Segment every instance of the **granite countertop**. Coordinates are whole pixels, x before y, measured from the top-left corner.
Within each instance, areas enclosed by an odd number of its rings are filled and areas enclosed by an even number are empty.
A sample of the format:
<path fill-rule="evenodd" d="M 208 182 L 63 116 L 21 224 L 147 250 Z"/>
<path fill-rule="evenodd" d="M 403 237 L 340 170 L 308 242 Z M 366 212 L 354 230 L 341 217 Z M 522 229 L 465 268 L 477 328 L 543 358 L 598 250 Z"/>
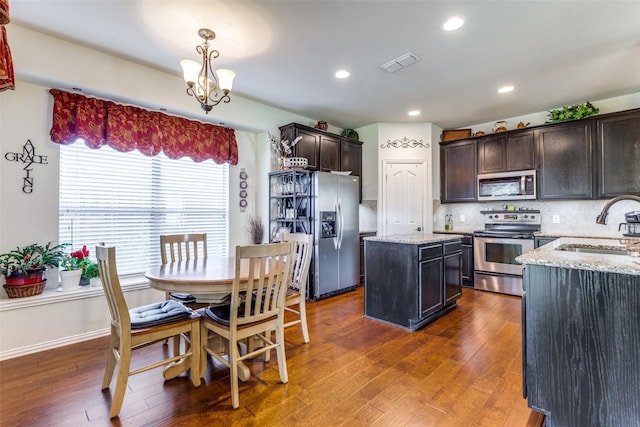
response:
<path fill-rule="evenodd" d="M 559 238 L 563 237 L 574 238 L 580 238 L 603 239 L 611 239 L 626 238 L 621 235 L 620 236 L 604 235 L 600 236 L 591 234 L 573 234 L 561 233 L 555 232 L 557 233 L 541 232 L 534 232 L 534 237 L 542 237 Z"/>
<path fill-rule="evenodd" d="M 417 245 L 438 242 L 448 241 L 458 239 L 462 239 L 464 235 L 456 234 L 445 234 L 418 233 L 414 234 L 402 234 L 379 236 L 364 237 L 364 241 L 373 241 L 394 243 L 409 244 Z"/>
<path fill-rule="evenodd" d="M 515 258 L 519 263 L 524 264 L 539 265 L 564 268 L 568 268 L 626 274 L 640 275 L 640 257 L 634 257 L 627 255 L 620 255 L 596 253 L 578 252 L 555 250 L 560 246 L 568 244 L 576 244 L 596 248 L 625 249 L 625 241 L 631 241 L 640 243 L 640 239 L 620 239 L 563 237 Z"/>
<path fill-rule="evenodd" d="M 359 230 L 359 234 L 366 234 L 377 233 L 377 230 L 369 230 L 363 229 L 365 230 Z"/>
<path fill-rule="evenodd" d="M 475 230 L 465 229 L 456 228 L 453 230 L 434 230 L 433 233 L 444 234 L 473 234 Z"/>

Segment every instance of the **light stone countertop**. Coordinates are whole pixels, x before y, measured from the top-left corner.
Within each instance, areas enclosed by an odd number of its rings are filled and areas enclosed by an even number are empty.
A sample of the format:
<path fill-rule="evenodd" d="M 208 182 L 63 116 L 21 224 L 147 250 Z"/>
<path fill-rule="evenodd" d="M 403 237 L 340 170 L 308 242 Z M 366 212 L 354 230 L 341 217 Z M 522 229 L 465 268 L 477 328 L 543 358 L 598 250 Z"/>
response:
<path fill-rule="evenodd" d="M 614 249 L 625 249 L 624 240 L 632 240 L 640 243 L 640 239 L 621 239 L 585 238 L 563 237 L 517 257 L 516 261 L 522 264 L 541 265 L 555 267 L 598 271 L 623 274 L 640 275 L 640 257 L 634 257 L 627 255 L 620 255 L 596 253 L 576 252 L 556 250 L 560 245 L 575 244 L 584 245 L 596 248 L 603 247 Z"/>
<path fill-rule="evenodd" d="M 414 234 L 402 234 L 379 236 L 364 237 L 364 241 L 372 241 L 407 244 L 417 245 L 461 239 L 465 236 L 457 234 L 442 234 L 420 233 Z"/>
<path fill-rule="evenodd" d="M 437 230 L 433 230 L 433 233 L 446 234 L 473 234 L 475 230 L 458 228 L 454 228 L 454 230 L 445 230 L 439 229 Z"/>

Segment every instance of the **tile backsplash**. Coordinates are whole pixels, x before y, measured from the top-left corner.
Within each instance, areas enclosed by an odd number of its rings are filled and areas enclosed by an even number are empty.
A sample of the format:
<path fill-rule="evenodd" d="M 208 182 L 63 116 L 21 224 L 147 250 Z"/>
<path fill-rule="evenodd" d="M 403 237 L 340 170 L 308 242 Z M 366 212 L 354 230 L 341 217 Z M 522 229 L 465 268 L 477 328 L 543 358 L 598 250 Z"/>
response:
<path fill-rule="evenodd" d="M 606 237 L 622 237 L 624 231 L 618 231 L 619 224 L 625 221 L 625 212 L 640 210 L 640 204 L 633 201 L 622 201 L 613 205 L 609 210 L 607 225 L 599 225 L 594 221 L 608 200 L 598 200 L 594 201 L 523 201 L 478 203 L 448 204 L 440 205 L 434 202 L 434 212 L 436 219 L 433 230 L 440 230 L 444 229 L 445 214 L 452 214 L 454 229 L 468 232 L 484 228 L 484 221 L 480 211 L 491 208 L 501 210 L 503 203 L 531 209 L 537 209 L 541 211 L 541 232 L 547 234 L 555 234 L 573 236 Z M 465 221 L 460 221 L 463 216 Z"/>
<path fill-rule="evenodd" d="M 377 200 L 363 200 L 359 206 L 359 230 L 362 232 L 376 231 L 377 227 Z"/>
<path fill-rule="evenodd" d="M 471 232 L 484 228 L 484 219 L 479 211 L 489 209 L 501 209 L 503 204 L 508 204 L 531 209 L 537 209 L 541 211 L 541 232 L 547 234 L 554 234 L 572 236 L 603 237 L 622 237 L 624 231 L 618 231 L 619 224 L 625 221 L 624 213 L 632 211 L 640 211 L 640 204 L 636 202 L 627 200 L 616 203 L 609 210 L 607 225 L 598 225 L 594 221 L 608 200 L 579 201 L 515 201 L 474 203 L 446 204 L 440 205 L 439 200 L 434 200 L 434 214 L 436 220 L 433 224 L 433 230 L 444 230 L 445 214 L 452 214 L 454 231 Z M 375 231 L 377 227 L 377 200 L 363 200 L 359 207 L 360 231 Z M 559 222 L 554 223 L 555 216 Z M 465 221 L 460 221 L 463 216 Z"/>

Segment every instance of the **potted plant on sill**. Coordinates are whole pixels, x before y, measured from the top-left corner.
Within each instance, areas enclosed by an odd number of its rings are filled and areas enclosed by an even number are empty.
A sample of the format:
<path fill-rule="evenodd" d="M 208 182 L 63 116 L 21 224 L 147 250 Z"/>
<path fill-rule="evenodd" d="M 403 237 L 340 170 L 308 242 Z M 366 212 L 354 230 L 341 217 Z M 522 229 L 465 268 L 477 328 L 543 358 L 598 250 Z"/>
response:
<path fill-rule="evenodd" d="M 91 281 L 95 279 L 99 278 L 99 271 L 98 264 L 93 261 L 89 261 L 87 266 L 83 269 L 82 278 L 81 276 L 80 286 L 93 285 Z"/>
<path fill-rule="evenodd" d="M 0 255 L 0 274 L 5 276 L 5 283 L 4 288 L 7 294 L 11 298 L 37 295 L 43 292 L 46 282 L 46 269 L 49 267 L 58 267 L 65 254 L 64 249 L 67 244 L 62 244 L 54 246 L 51 241 L 45 245 L 33 244 L 23 247 L 18 247 L 13 251 Z"/>
<path fill-rule="evenodd" d="M 61 287 L 57 290 L 71 290 L 76 288 L 81 285 L 83 286 L 90 284 L 90 278 L 98 277 L 97 268 L 97 264 L 91 261 L 89 257 L 89 252 L 85 244 L 81 250 L 71 252 L 70 254 L 64 256 L 60 264 L 60 271 Z"/>

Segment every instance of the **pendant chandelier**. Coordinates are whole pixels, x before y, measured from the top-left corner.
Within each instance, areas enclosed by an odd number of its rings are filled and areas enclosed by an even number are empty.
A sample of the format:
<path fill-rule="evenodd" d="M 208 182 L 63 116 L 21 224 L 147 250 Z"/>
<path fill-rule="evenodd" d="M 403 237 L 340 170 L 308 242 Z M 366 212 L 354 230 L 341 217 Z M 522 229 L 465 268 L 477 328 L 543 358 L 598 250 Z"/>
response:
<path fill-rule="evenodd" d="M 214 72 L 211 62 L 212 59 L 218 58 L 219 53 L 216 49 L 209 50 L 209 41 L 215 39 L 215 33 L 209 29 L 203 28 L 198 31 L 198 34 L 204 41 L 202 45 L 196 46 L 196 51 L 202 56 L 202 64 L 192 60 L 184 60 L 180 61 L 183 71 L 184 79 L 188 86 L 186 91 L 190 96 L 194 96 L 200 104 L 202 109 L 207 113 L 215 106 L 222 102 L 228 103 L 230 100 L 229 93 L 232 87 L 232 83 L 236 73 L 227 69 L 219 69 Z"/>

